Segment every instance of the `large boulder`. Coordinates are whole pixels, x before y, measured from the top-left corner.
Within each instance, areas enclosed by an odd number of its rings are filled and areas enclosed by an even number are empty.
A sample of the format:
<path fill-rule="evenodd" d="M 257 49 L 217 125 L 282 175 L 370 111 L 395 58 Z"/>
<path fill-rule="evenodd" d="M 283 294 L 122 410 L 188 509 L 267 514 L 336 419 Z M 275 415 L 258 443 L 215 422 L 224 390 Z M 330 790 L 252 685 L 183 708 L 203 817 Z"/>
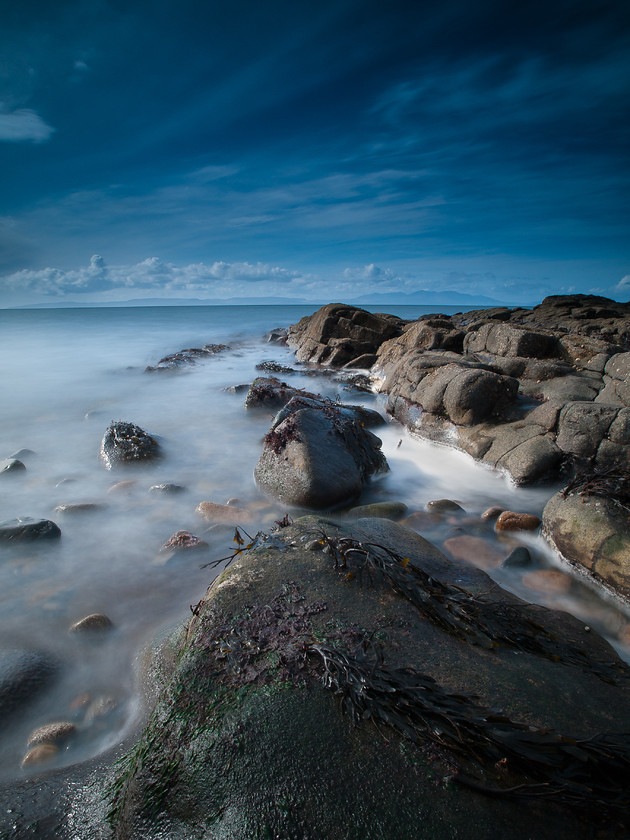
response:
<path fill-rule="evenodd" d="M 255 469 L 255 477 L 260 489 L 286 504 L 316 509 L 330 508 L 353 503 L 360 495 L 367 480 L 375 473 L 387 469 L 387 463 L 380 449 L 381 441 L 365 428 L 365 422 L 358 418 L 353 408 L 347 408 L 334 404 L 294 398 L 278 415 L 265 439 L 265 446 Z"/>
<path fill-rule="evenodd" d="M 365 361 L 374 362 L 368 357 L 373 356 L 383 341 L 400 334 L 405 322 L 393 315 L 373 314 L 360 308 L 337 303 L 326 305 L 311 316 L 307 316 L 289 328 L 288 343 L 294 349 L 298 360 L 304 362 L 314 362 L 334 367 L 349 365 L 364 356 L 361 366 L 368 366 Z"/>
<path fill-rule="evenodd" d="M 100 456 L 108 470 L 120 465 L 145 462 L 153 460 L 160 456 L 160 447 L 158 441 L 138 426 L 132 423 L 123 421 L 112 422 L 106 431 L 101 443 Z"/>
<path fill-rule="evenodd" d="M 630 720 L 628 671 L 602 639 L 566 614 L 531 607 L 500 591 L 480 569 L 452 562 L 416 533 L 387 520 L 365 519 L 343 529 L 326 519 L 308 517 L 266 538 L 260 535 L 253 549 L 237 557 L 194 608 L 190 621 L 167 642 L 158 684 L 165 686 L 136 746 L 119 765 L 110 792 L 110 820 L 116 840 L 202 836 L 208 840 L 263 838 L 349 840 L 448 840 L 591 838 L 594 821 L 611 838 L 627 828 L 629 766 L 626 736 L 597 733 L 627 732 Z"/>
<path fill-rule="evenodd" d="M 562 556 L 598 583 L 607 586 L 626 599 L 630 601 L 630 513 L 627 507 L 604 495 L 558 492 L 546 504 L 543 514 L 543 529 L 549 541 Z"/>

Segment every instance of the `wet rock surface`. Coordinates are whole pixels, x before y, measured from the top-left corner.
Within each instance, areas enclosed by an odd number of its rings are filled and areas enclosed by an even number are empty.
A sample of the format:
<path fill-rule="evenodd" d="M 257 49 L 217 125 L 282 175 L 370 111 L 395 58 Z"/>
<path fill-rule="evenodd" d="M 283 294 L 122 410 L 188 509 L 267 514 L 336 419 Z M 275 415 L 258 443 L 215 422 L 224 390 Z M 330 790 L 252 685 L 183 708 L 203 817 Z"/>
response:
<path fill-rule="evenodd" d="M 294 397 L 279 413 L 265 438 L 264 448 L 254 472 L 257 484 L 266 493 L 288 505 L 317 509 L 331 508 L 351 504 L 359 498 L 365 484 L 373 474 L 388 469 L 386 460 L 380 450 L 381 441 L 366 428 L 366 421 L 381 419 L 379 414 L 357 407 L 338 405 L 332 402 Z"/>
<path fill-rule="evenodd" d="M 171 371 L 195 364 L 199 361 L 216 355 L 230 349 L 229 345 L 217 344 L 207 344 L 200 348 L 190 348 L 181 350 L 173 354 L 168 355 L 159 360 L 156 364 L 147 366 L 145 372 L 158 372 Z"/>
<path fill-rule="evenodd" d="M 0 728 L 9 723 L 12 716 L 34 700 L 44 689 L 50 685 L 57 671 L 57 665 L 54 660 L 44 654 L 26 650 L 0 648 Z"/>
<path fill-rule="evenodd" d="M 118 466 L 150 461 L 160 456 L 160 448 L 158 441 L 138 426 L 132 423 L 123 421 L 118 421 L 111 424 L 106 431 L 101 443 L 100 456 L 108 470 Z"/>
<path fill-rule="evenodd" d="M 36 519 L 29 517 L 16 518 L 18 519 L 8 520 L 0 523 L 0 545 L 7 545 L 31 542 L 37 540 L 53 540 L 58 539 L 61 535 L 61 530 L 53 521 L 45 519 Z"/>
<path fill-rule="evenodd" d="M 608 837 L 625 836 L 630 759 L 625 735 L 630 722 L 628 670 L 601 638 L 567 615 L 532 607 L 494 587 L 482 571 L 452 562 L 415 532 L 384 519 L 365 519 L 342 527 L 322 518 L 308 517 L 266 538 L 260 535 L 253 549 L 237 557 L 212 585 L 187 624 L 165 646 L 159 679 L 165 687 L 141 738 L 117 769 L 109 793 L 113 833 L 116 838 L 187 837 L 202 833 L 206 838 L 323 837 L 339 840 L 418 838 L 588 838 L 595 822 Z"/>
<path fill-rule="evenodd" d="M 503 469 L 520 484 L 556 479 L 564 464 L 576 456 L 594 459 L 597 464 L 630 463 L 630 386 L 630 305 L 592 295 L 551 296 L 532 309 L 502 307 L 458 314 L 424 316 L 412 323 L 373 316 L 381 326 L 379 333 L 374 323 L 371 350 L 365 350 L 357 323 L 367 322 L 360 310 L 333 303 L 289 329 L 289 341 L 299 359 L 334 366 L 348 365 L 351 355 L 370 352 L 377 356 L 370 370 L 379 390 L 388 395 L 388 411 L 415 433 L 427 438 L 449 442 L 496 468 Z"/>

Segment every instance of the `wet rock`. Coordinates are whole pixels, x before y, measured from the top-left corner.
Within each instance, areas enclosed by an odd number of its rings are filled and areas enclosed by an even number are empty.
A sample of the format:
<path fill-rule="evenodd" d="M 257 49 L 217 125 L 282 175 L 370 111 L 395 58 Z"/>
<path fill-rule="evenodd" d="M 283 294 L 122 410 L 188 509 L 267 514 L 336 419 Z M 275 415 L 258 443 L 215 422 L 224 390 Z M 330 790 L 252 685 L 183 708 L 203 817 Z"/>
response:
<path fill-rule="evenodd" d="M 333 381 L 344 383 L 345 385 L 344 389 L 349 391 L 354 390 L 367 393 L 371 393 L 373 390 L 373 381 L 370 376 L 360 373 L 342 373 L 333 377 Z"/>
<path fill-rule="evenodd" d="M 54 744 L 39 744 L 28 751 L 21 763 L 21 767 L 25 769 L 47 763 L 53 760 L 57 755 L 59 751 L 59 747 Z"/>
<path fill-rule="evenodd" d="M 37 540 L 50 540 L 59 538 L 61 535 L 61 530 L 53 521 L 44 519 L 35 519 L 28 517 L 16 518 L 18 519 L 8 520 L 0 523 L 0 544 L 14 544 L 34 541 Z"/>
<path fill-rule="evenodd" d="M 458 512 L 465 512 L 461 505 L 449 499 L 440 499 L 427 502 L 426 507 L 428 511 L 437 513 Z"/>
<path fill-rule="evenodd" d="M 247 524 L 252 521 L 252 514 L 247 510 L 234 505 L 225 505 L 208 501 L 203 501 L 196 507 L 196 512 L 202 516 L 209 522 L 220 524 L 229 524 L 242 525 Z"/>
<path fill-rule="evenodd" d="M 465 534 L 451 537 L 444 542 L 444 548 L 455 560 L 470 563 L 484 569 L 494 568 L 500 565 L 502 556 L 499 550 L 480 537 Z"/>
<path fill-rule="evenodd" d="M 258 408 L 278 409 L 284 407 L 294 396 L 302 396 L 314 399 L 318 399 L 317 395 L 293 387 L 274 377 L 257 377 L 250 386 L 245 401 L 245 407 L 249 409 Z"/>
<path fill-rule="evenodd" d="M 546 569 L 544 570 L 538 570 L 529 572 L 522 577 L 522 583 L 530 589 L 540 593 L 553 595 L 560 594 L 565 594 L 570 591 L 572 584 L 571 578 L 557 570 Z"/>
<path fill-rule="evenodd" d="M 256 365 L 256 370 L 273 373 L 280 373 L 285 374 L 296 373 L 297 371 L 289 366 L 284 365 L 272 360 L 264 360 Z"/>
<path fill-rule="evenodd" d="M 481 519 L 484 521 L 492 521 L 498 518 L 499 515 L 504 512 L 505 509 L 499 506 L 491 506 L 484 511 L 481 515 Z"/>
<path fill-rule="evenodd" d="M 136 480 L 124 480 L 115 483 L 108 488 L 107 493 L 118 494 L 126 494 L 130 492 L 137 484 Z"/>
<path fill-rule="evenodd" d="M 31 702 L 51 683 L 57 671 L 57 665 L 50 657 L 33 651 L 14 649 L 6 649 L 0 648 L 0 729 L 6 723 L 13 714 L 27 706 Z"/>
<path fill-rule="evenodd" d="M 234 394 L 239 394 L 244 393 L 248 391 L 250 387 L 250 383 L 241 383 L 241 384 L 229 386 L 223 389 L 226 393 L 227 392 Z"/>
<path fill-rule="evenodd" d="M 105 506 L 98 503 L 66 503 L 58 505 L 54 509 L 54 513 L 69 514 L 83 514 L 103 510 Z"/>
<path fill-rule="evenodd" d="M 381 441 L 364 427 L 365 423 L 357 420 L 356 412 L 334 404 L 305 404 L 302 399 L 291 401 L 277 417 L 265 439 L 265 445 L 254 472 L 257 484 L 266 493 L 289 505 L 318 509 L 336 507 L 350 504 L 360 497 L 364 485 L 373 474 L 388 469 L 386 460 L 380 450 Z"/>
<path fill-rule="evenodd" d="M 389 502 L 378 502 L 354 507 L 346 514 L 348 518 L 354 519 L 375 517 L 387 519 L 396 521 L 402 518 L 406 513 L 408 509 L 407 505 L 401 502 L 395 501 Z"/>
<path fill-rule="evenodd" d="M 11 455 L 9 459 L 14 459 L 22 461 L 31 457 L 36 456 L 37 453 L 30 449 L 26 448 L 22 448 Z"/>
<path fill-rule="evenodd" d="M 500 514 L 495 523 L 495 531 L 517 531 L 521 530 L 530 531 L 535 530 L 541 525 L 541 519 L 536 515 L 511 511 L 505 511 Z"/>
<path fill-rule="evenodd" d="M 0 475 L 14 474 L 20 472 L 25 471 L 26 467 L 22 461 L 14 458 L 10 458 L 8 459 L 0 460 Z"/>
<path fill-rule="evenodd" d="M 108 469 L 121 465 L 151 461 L 160 456 L 160 448 L 157 440 L 132 422 L 119 421 L 111 424 L 106 431 L 102 440 L 100 454 L 101 458 Z"/>
<path fill-rule="evenodd" d="M 147 492 L 158 495 L 171 495 L 183 492 L 186 488 L 180 485 L 169 483 L 163 483 L 150 486 Z"/>
<path fill-rule="evenodd" d="M 109 632 L 114 628 L 114 624 L 109 617 L 103 614 L 90 614 L 72 624 L 69 628 L 69 633 L 84 635 L 100 635 Z"/>
<path fill-rule="evenodd" d="M 501 563 L 501 568 L 519 569 L 528 568 L 534 565 L 534 561 L 528 549 L 524 546 L 516 546 L 510 553 Z"/>
<path fill-rule="evenodd" d="M 333 367 L 341 367 L 351 363 L 367 354 L 372 355 L 384 341 L 401 333 L 405 322 L 394 316 L 369 313 L 365 310 L 355 307 L 342 304 L 328 304 L 312 315 L 304 318 L 298 323 L 289 328 L 288 345 L 295 349 L 297 360 L 304 362 L 315 362 Z"/>
<path fill-rule="evenodd" d="M 208 548 L 208 544 L 188 531 L 180 530 L 170 537 L 162 547 L 161 551 L 166 551 L 173 550 L 177 551 L 184 550 L 196 550 Z"/>
<path fill-rule="evenodd" d="M 209 344 L 199 348 L 191 348 L 185 349 L 164 357 L 155 365 L 150 365 L 145 368 L 145 372 L 154 372 L 173 371 L 185 366 L 194 365 L 199 360 L 211 357 L 230 349 L 228 345 L 218 344 Z"/>
<path fill-rule="evenodd" d="M 76 733 L 76 727 L 73 723 L 64 721 L 59 721 L 43 725 L 32 731 L 28 737 L 27 746 L 30 747 L 42 744 L 55 744 L 59 745 L 65 742 Z"/>
<path fill-rule="evenodd" d="M 98 695 L 89 705 L 86 711 L 84 722 L 89 725 L 108 717 L 114 712 L 119 709 L 120 705 L 118 699 L 110 695 Z"/>
<path fill-rule="evenodd" d="M 288 330 L 282 327 L 280 328 L 276 328 L 272 330 L 266 334 L 265 339 L 268 343 L 272 343 L 284 345 L 287 343 L 288 334 Z"/>
<path fill-rule="evenodd" d="M 610 498 L 598 496 L 565 495 L 561 492 L 554 495 L 548 502 L 543 512 L 543 531 L 548 540 L 566 560 L 587 573 L 596 581 L 607 585 L 624 598 L 630 599 L 630 514 L 627 509 Z"/>
<path fill-rule="evenodd" d="M 392 840 L 396 838 L 496 838 L 552 840 L 565 836 L 585 840 L 592 835 L 592 819 L 578 809 L 589 802 L 581 797 L 567 805 L 555 801 L 550 775 L 575 770 L 576 750 L 569 760 L 559 754 L 557 732 L 571 741 L 606 732 L 626 733 L 630 722 L 626 672 L 609 645 L 567 614 L 529 607 L 501 590 L 479 569 L 449 561 L 430 543 L 394 522 L 370 519 L 341 528 L 322 518 L 309 517 L 275 535 L 277 540 L 238 557 L 215 581 L 187 624 L 166 642 L 157 673 L 145 678 L 161 687 L 159 699 L 133 754 L 143 757 L 120 768 L 110 813 L 114 836 L 121 840 L 208 835 L 208 815 L 212 815 L 211 836 L 243 840 L 256 837 Z M 369 586 L 353 575 L 364 557 L 339 570 L 325 551 L 307 549 L 323 533 L 330 539 L 381 545 L 408 562 L 392 564 L 408 582 L 417 580 L 409 569 L 418 569 L 431 580 L 417 606 L 378 574 Z M 515 781 L 544 788 L 545 796 L 503 798 L 500 790 Z M 459 605 L 440 622 L 440 602 L 429 595 L 439 583 Z M 457 634 L 462 614 L 474 616 L 481 602 L 487 611 L 478 623 Z M 422 699 L 422 713 L 405 715 L 405 726 L 396 727 L 404 694 L 406 711 Z M 593 802 L 602 835 L 607 832 L 597 794 Z M 599 786 L 598 767 L 585 767 L 590 785 Z M 472 777 L 476 785 L 444 784 L 455 776 Z M 351 716 L 358 694 L 367 713 Z M 523 770 L 518 744 L 523 744 L 529 771 Z M 378 656 L 367 640 L 379 636 Z M 626 749 L 623 734 L 610 742 Z M 626 817 L 620 809 L 611 825 Z"/>

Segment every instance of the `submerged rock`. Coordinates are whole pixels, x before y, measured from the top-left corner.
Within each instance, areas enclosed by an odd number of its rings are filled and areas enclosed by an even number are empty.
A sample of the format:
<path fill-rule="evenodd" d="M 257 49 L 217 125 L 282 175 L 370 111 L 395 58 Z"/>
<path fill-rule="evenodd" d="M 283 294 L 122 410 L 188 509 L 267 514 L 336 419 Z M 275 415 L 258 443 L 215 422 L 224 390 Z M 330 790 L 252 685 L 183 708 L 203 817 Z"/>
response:
<path fill-rule="evenodd" d="M 22 461 L 14 458 L 10 458 L 8 459 L 0 460 L 0 475 L 13 474 L 25 471 L 26 467 Z"/>
<path fill-rule="evenodd" d="M 265 445 L 254 472 L 256 482 L 262 490 L 286 504 L 317 509 L 329 508 L 351 504 L 359 497 L 367 480 L 374 474 L 388 469 L 386 460 L 380 449 L 382 441 L 365 428 L 365 423 L 357 419 L 357 414 L 353 409 L 331 403 L 313 402 L 295 398 L 279 413 L 265 439 Z"/>
<path fill-rule="evenodd" d="M 452 563 L 421 536 L 393 522 L 369 518 L 342 528 L 322 518 L 308 517 L 274 535 L 239 557 L 214 582 L 187 624 L 165 644 L 157 682 L 164 687 L 140 740 L 119 767 L 110 789 L 110 821 L 117 840 L 203 836 L 209 840 L 249 840 L 254 837 L 319 838 L 330 840 L 435 840 L 509 837 L 518 840 L 590 837 L 594 818 L 602 832 L 627 824 L 629 762 L 626 736 L 599 732 L 625 733 L 630 725 L 628 670 L 598 635 L 567 615 L 534 608 L 497 589 L 481 570 Z"/>
<path fill-rule="evenodd" d="M 57 671 L 57 665 L 51 658 L 43 654 L 32 651 L 17 649 L 6 649 L 0 648 L 0 729 L 9 721 L 10 717 L 33 701 L 51 682 Z"/>
<path fill-rule="evenodd" d="M 0 544 L 6 543 L 13 544 L 38 540 L 45 540 L 56 539 L 61 536 L 61 530 L 53 521 L 45 519 L 36 519 L 29 517 L 16 518 L 18 519 L 8 520 L 0 523 Z"/>
<path fill-rule="evenodd" d="M 95 613 L 87 616 L 73 623 L 69 628 L 70 633 L 82 635 L 101 635 L 110 631 L 115 627 L 108 615 Z"/>
<path fill-rule="evenodd" d="M 145 372 L 166 371 L 176 370 L 184 366 L 193 365 L 200 359 L 207 358 L 223 352 L 230 349 L 228 345 L 218 344 L 209 344 L 199 348 L 188 348 L 166 356 L 159 360 L 156 365 L 150 365 L 146 367 Z"/>
<path fill-rule="evenodd" d="M 118 421 L 111 424 L 106 431 L 101 443 L 100 455 L 108 470 L 116 466 L 155 460 L 160 454 L 160 447 L 156 439 L 133 423 L 122 421 Z"/>

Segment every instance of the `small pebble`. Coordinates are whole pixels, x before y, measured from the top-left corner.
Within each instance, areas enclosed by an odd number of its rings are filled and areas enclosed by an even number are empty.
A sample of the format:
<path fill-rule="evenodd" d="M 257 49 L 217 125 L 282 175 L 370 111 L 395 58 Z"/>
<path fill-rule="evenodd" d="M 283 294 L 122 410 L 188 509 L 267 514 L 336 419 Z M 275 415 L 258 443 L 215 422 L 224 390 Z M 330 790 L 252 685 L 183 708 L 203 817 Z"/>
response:
<path fill-rule="evenodd" d="M 32 731 L 27 740 L 27 746 L 31 747 L 42 744 L 59 744 L 65 741 L 76 732 L 76 728 L 74 724 L 64 721 L 60 721 L 44 725 Z"/>
<path fill-rule="evenodd" d="M 39 744 L 28 751 L 21 763 L 21 767 L 24 768 L 45 763 L 53 759 L 58 754 L 58 747 L 53 744 Z"/>
<path fill-rule="evenodd" d="M 495 522 L 495 531 L 535 530 L 540 526 L 541 522 L 540 518 L 532 514 L 524 513 L 519 513 L 511 511 L 503 511 Z"/>
<path fill-rule="evenodd" d="M 73 623 L 69 628 L 69 633 L 77 633 L 96 634 L 104 633 L 114 628 L 113 623 L 109 617 L 103 614 L 91 614 Z"/>

